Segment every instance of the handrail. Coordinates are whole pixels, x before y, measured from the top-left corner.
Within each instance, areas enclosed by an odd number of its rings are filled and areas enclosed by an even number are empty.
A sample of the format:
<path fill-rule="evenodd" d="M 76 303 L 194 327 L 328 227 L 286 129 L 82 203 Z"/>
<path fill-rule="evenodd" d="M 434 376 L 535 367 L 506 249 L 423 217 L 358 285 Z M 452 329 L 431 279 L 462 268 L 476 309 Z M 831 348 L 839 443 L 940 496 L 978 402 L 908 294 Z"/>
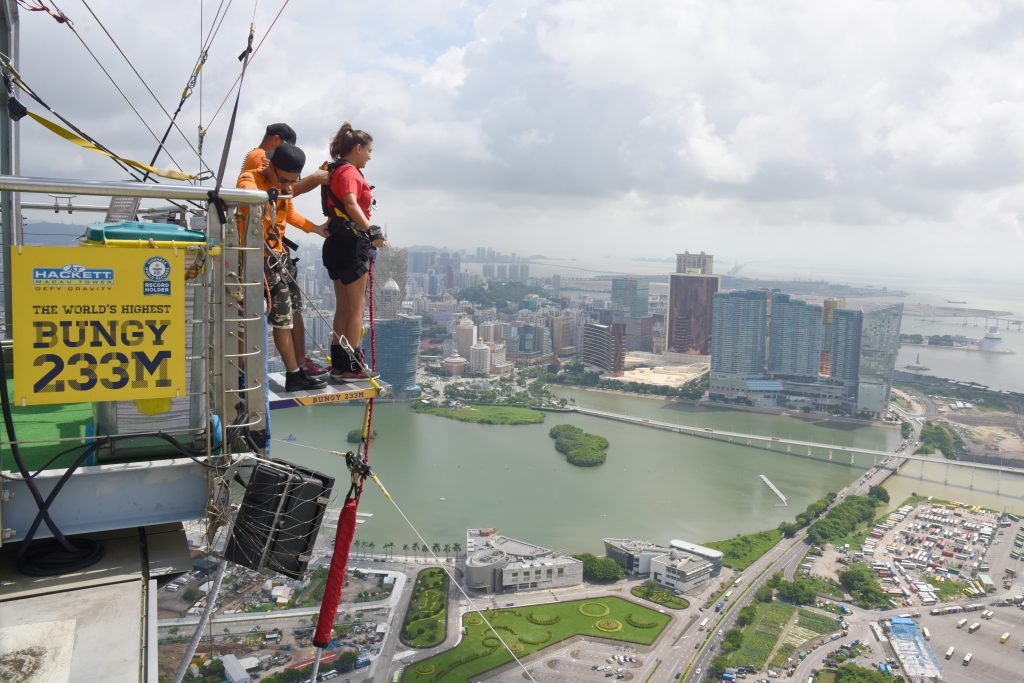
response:
<path fill-rule="evenodd" d="M 49 193 L 79 195 L 118 196 L 198 201 L 207 202 L 210 188 L 186 185 L 152 184 L 74 180 L 0 175 L 0 190 L 33 193 Z M 225 201 L 238 204 L 259 205 L 268 203 L 267 193 L 262 191 L 233 188 L 221 188 L 219 195 Z"/>

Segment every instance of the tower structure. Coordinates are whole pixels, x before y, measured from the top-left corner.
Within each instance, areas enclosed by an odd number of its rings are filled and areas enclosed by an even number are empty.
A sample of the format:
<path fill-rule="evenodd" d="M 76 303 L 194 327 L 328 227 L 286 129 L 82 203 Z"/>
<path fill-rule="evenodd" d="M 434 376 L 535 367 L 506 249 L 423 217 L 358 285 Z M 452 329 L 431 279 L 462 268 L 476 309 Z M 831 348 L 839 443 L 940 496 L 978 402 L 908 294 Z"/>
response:
<path fill-rule="evenodd" d="M 666 337 L 666 349 L 673 352 L 697 355 L 709 355 L 712 351 L 712 331 L 714 311 L 714 300 L 719 287 L 719 277 L 712 275 L 674 273 L 669 276 L 669 300 L 667 312 Z"/>

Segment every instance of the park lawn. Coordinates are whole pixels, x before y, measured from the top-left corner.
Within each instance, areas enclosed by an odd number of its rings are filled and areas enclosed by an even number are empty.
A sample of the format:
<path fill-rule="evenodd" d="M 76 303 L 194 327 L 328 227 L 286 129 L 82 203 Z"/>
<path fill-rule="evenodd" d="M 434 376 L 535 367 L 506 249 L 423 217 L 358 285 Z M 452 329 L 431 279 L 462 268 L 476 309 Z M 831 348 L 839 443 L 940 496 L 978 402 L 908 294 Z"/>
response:
<path fill-rule="evenodd" d="M 437 645 L 444 641 L 446 634 L 449 579 L 441 568 L 431 568 L 421 571 L 417 576 L 409 608 L 406 613 L 400 637 L 402 643 L 411 647 L 425 648 Z"/>
<path fill-rule="evenodd" d="M 632 587 L 631 593 L 636 597 L 650 601 L 667 608 L 676 610 L 689 608 L 689 603 L 686 599 L 676 596 L 670 591 L 661 589 L 651 590 L 642 585 Z"/>
<path fill-rule="evenodd" d="M 730 664 L 736 666 L 751 666 L 762 670 L 783 629 L 797 607 L 779 602 L 758 604 L 754 620 L 744 628 L 741 647 L 729 656 Z"/>
<path fill-rule="evenodd" d="M 415 411 L 449 418 L 471 423 L 495 425 L 521 425 L 542 423 L 545 415 L 540 411 L 529 408 L 510 406 L 502 406 L 471 404 L 460 408 L 453 409 L 428 404 L 421 402 L 417 402 L 412 405 Z"/>
<path fill-rule="evenodd" d="M 745 569 L 779 542 L 782 536 L 778 528 L 744 535 L 738 535 L 730 539 L 705 543 L 706 546 L 722 551 L 724 555 L 723 564 L 728 567 L 738 571 Z"/>
<path fill-rule="evenodd" d="M 507 609 L 487 610 L 482 613 L 508 646 L 521 658 L 577 635 L 648 645 L 652 644 L 671 620 L 670 616 L 617 597 L 603 597 L 598 599 L 574 601 Z M 436 683 L 440 681 L 463 681 L 512 661 L 512 657 L 478 613 L 471 612 L 463 616 L 463 625 L 467 633 L 456 647 L 406 667 L 402 680 L 406 683 Z"/>

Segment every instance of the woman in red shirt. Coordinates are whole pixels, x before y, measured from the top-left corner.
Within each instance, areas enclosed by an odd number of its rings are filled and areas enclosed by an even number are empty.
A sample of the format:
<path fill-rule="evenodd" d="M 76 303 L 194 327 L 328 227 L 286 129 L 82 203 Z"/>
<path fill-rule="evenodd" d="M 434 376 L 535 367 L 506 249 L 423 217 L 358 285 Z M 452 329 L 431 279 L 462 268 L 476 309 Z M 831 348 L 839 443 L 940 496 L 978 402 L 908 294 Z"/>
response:
<path fill-rule="evenodd" d="M 331 140 L 330 151 L 332 159 L 337 165 L 331 173 L 327 203 L 330 233 L 323 245 L 323 262 L 333 283 L 337 302 L 333 323 L 335 342 L 344 336 L 356 352 L 356 358 L 351 358 L 339 344 L 331 343 L 331 375 L 334 379 L 349 382 L 367 378 L 365 356 L 361 347 L 362 323 L 367 275 L 369 271 L 371 246 L 385 246 L 380 229 L 370 223 L 371 210 L 374 203 L 371 187 L 364 178 L 362 170 L 372 157 L 373 141 L 369 133 L 355 129 L 346 121 Z"/>

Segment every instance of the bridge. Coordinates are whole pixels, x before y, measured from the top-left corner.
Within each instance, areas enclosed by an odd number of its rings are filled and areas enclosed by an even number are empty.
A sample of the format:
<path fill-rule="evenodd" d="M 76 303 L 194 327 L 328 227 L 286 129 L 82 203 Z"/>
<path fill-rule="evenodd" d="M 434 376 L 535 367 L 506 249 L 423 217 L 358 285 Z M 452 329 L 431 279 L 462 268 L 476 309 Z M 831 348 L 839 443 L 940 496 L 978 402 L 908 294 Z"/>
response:
<path fill-rule="evenodd" d="M 879 459 L 895 458 L 905 461 L 928 462 L 941 465 L 1019 475 L 1024 475 L 1024 468 L 946 459 L 938 459 L 896 452 L 830 444 L 754 434 L 735 432 L 706 427 L 695 427 L 631 416 L 575 406 L 571 409 L 576 413 L 703 438 L 756 448 L 817 459 L 854 467 L 858 466 L 855 457 L 859 455 L 871 456 L 871 464 L 863 463 L 865 467 L 879 465 Z M 849 461 L 833 459 L 837 456 L 849 455 Z"/>

